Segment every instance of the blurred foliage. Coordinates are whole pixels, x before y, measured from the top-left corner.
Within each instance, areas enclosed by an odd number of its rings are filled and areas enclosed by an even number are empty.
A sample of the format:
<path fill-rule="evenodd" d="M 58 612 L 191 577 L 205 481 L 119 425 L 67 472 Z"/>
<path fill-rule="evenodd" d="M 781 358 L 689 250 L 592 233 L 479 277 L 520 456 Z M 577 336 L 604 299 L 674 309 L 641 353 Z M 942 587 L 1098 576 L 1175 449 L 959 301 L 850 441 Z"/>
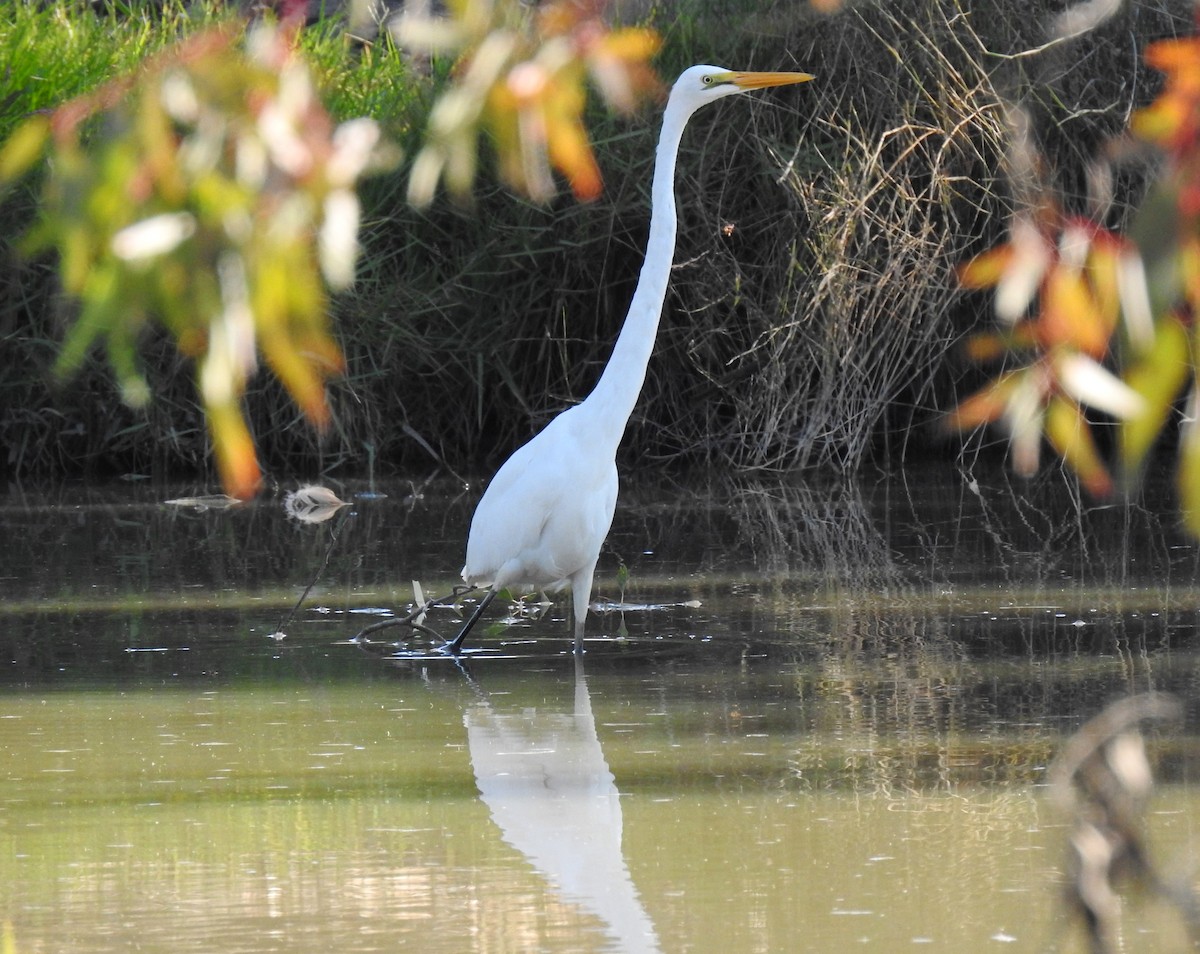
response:
<path fill-rule="evenodd" d="M 157 322 L 172 335 L 180 352 L 196 361 L 197 380 L 223 485 L 234 496 L 249 497 L 259 488 L 260 470 L 240 401 L 260 354 L 308 419 L 320 427 L 329 420 L 324 381 L 343 367 L 342 355 L 329 330 L 327 286 L 337 290 L 353 280 L 360 206 L 354 189 L 361 174 L 388 159 L 373 119 L 357 119 L 335 126 L 320 103 L 306 64 L 294 50 L 292 30 L 263 23 L 245 31 L 234 24 L 206 29 L 145 63 L 139 73 L 110 82 L 18 127 L 0 152 L 0 191 L 50 154 L 40 222 L 23 241 L 27 252 L 56 248 L 62 287 L 81 303 L 56 365 L 61 377 L 76 371 L 93 345 L 102 341 L 128 403 L 141 406 L 151 397 L 137 358 L 138 339 L 148 322 Z"/>
<path fill-rule="evenodd" d="M 330 419 L 324 384 L 343 369 L 342 353 L 330 334 L 328 289 L 345 288 L 354 279 L 360 212 L 355 186 L 363 173 L 391 162 L 376 121 L 362 117 L 336 125 L 322 105 L 293 25 L 212 25 L 144 62 L 139 70 L 19 124 L 0 152 L 0 196 L 49 156 L 39 223 L 22 243 L 25 253 L 56 249 L 62 286 L 80 305 L 55 367 L 60 378 L 76 372 L 93 346 L 102 342 L 128 405 L 143 406 L 151 393 L 138 361 L 138 342 L 150 322 L 167 329 L 181 354 L 193 359 L 220 476 L 227 492 L 242 498 L 254 495 L 262 477 L 241 401 L 261 355 L 309 421 L 322 428 Z M 656 35 L 644 29 L 610 29 L 601 18 L 604 0 L 566 0 L 534 6 L 514 0 L 459 0 L 446 19 L 401 18 L 395 32 L 409 50 L 454 54 L 451 81 L 430 112 L 426 141 L 413 167 L 409 195 L 416 204 L 428 204 L 441 178 L 460 199 L 470 193 L 482 130 L 490 131 L 505 182 L 536 199 L 546 200 L 555 192 L 551 166 L 566 176 L 578 198 L 593 199 L 601 190 L 600 174 L 582 121 L 589 76 L 611 108 L 628 112 L 659 83 L 646 61 L 659 49 Z"/>
<path fill-rule="evenodd" d="M 644 98 L 660 91 L 660 83 L 648 62 L 661 45 L 654 31 L 635 27 L 611 29 L 602 18 L 607 0 L 555 0 L 537 5 L 513 0 L 449 0 L 450 18 L 400 17 L 393 28 L 397 42 L 408 49 L 453 56 L 452 81 L 431 108 L 423 147 L 415 159 L 409 182 L 409 200 L 418 207 L 430 204 L 440 180 L 456 199 L 468 198 L 476 175 L 480 131 L 490 132 L 504 181 L 515 190 L 543 203 L 555 194 L 552 168 L 565 175 L 577 199 L 594 200 L 602 191 L 602 179 L 583 121 L 589 77 L 610 109 L 631 113 Z"/>
<path fill-rule="evenodd" d="M 1097 426 L 1118 422 L 1117 463 L 1125 483 L 1132 484 L 1171 421 L 1179 399 L 1186 391 L 1177 482 L 1184 516 L 1192 532 L 1200 536 L 1200 366 L 1195 316 L 1200 308 L 1200 37 L 1160 40 L 1146 47 L 1145 62 L 1165 74 L 1165 85 L 1156 100 L 1131 116 L 1129 135 L 1110 143 L 1091 171 L 1094 188 L 1089 216 L 1067 216 L 1054 194 L 1037 180 L 1043 162 L 1017 130 L 1015 151 L 1032 197 L 1012 218 L 1007 241 L 962 265 L 959 275 L 965 288 L 992 288 L 1001 331 L 974 337 L 968 348 L 979 361 L 1016 359 L 1018 363 L 958 405 L 948 422 L 959 430 L 999 421 L 1009 430 L 1014 468 L 1026 475 L 1037 469 L 1043 436 L 1096 496 L 1109 495 L 1115 486 L 1095 433 Z M 1127 235 L 1104 227 L 1104 186 L 1111 181 L 1112 165 L 1129 157 L 1153 164 L 1159 171 Z"/>

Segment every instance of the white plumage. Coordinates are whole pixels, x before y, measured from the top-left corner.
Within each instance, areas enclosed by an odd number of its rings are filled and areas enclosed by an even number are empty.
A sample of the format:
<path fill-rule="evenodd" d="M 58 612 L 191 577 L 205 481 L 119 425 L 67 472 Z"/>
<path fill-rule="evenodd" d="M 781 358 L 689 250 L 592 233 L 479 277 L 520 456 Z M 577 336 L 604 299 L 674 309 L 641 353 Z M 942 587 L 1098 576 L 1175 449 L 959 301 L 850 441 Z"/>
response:
<path fill-rule="evenodd" d="M 612 523 L 618 491 L 615 453 L 643 384 L 665 296 L 674 252 L 677 223 L 674 184 L 676 159 L 683 130 L 692 114 L 708 102 L 752 89 L 802 82 L 813 78 L 807 73 L 739 72 L 699 64 L 684 71 L 673 86 L 664 111 L 652 187 L 652 211 L 647 250 L 631 306 L 607 366 L 591 394 L 579 405 L 566 409 L 504 463 L 487 488 L 473 516 L 462 579 L 471 584 L 489 586 L 489 591 L 448 649 L 455 653 L 494 595 L 500 588 L 556 589 L 571 585 L 574 606 L 576 652 L 580 651 L 595 568 L 603 542 Z"/>

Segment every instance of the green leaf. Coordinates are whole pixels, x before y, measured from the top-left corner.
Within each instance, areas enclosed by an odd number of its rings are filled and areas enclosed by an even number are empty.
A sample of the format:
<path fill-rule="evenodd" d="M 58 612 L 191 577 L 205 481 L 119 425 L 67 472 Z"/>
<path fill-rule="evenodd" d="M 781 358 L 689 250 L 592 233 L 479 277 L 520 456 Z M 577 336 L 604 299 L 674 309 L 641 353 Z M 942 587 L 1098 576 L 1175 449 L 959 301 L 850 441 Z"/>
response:
<path fill-rule="evenodd" d="M 59 379 L 68 377 L 79 368 L 92 345 L 99 337 L 109 334 L 121 319 L 122 305 L 120 297 L 120 284 L 118 270 L 111 266 L 97 267 L 88 276 L 81 298 L 82 308 L 79 318 L 71 327 L 56 361 L 54 370 Z"/>
<path fill-rule="evenodd" d="M 138 364 L 136 344 L 137 331 L 141 324 L 134 316 L 116 323 L 108 333 L 107 350 L 109 360 L 118 378 L 123 401 L 130 407 L 141 408 L 148 404 L 151 396 L 150 387 Z"/>
<path fill-rule="evenodd" d="M 1136 214 L 1130 232 L 1144 262 L 1153 315 L 1164 314 L 1178 302 L 1183 292 L 1183 277 L 1180 270 L 1179 239 L 1181 232 L 1178 187 L 1169 179 L 1161 179 L 1150 189 Z"/>
<path fill-rule="evenodd" d="M 1186 383 L 1191 367 L 1190 343 L 1187 329 L 1175 318 L 1167 318 L 1158 323 L 1154 340 L 1150 348 L 1124 375 L 1125 382 L 1144 399 L 1142 413 L 1122 422 L 1120 426 L 1120 456 L 1122 468 L 1127 479 L 1136 475 L 1149 451 L 1163 430 L 1174 402 Z"/>

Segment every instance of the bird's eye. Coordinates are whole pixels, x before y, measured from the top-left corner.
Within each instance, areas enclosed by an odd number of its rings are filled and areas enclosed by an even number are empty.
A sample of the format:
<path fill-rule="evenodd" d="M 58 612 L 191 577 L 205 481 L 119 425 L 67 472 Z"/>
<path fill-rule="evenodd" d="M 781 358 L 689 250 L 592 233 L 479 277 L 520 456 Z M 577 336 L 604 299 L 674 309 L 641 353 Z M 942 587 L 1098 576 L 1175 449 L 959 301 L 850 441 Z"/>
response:
<path fill-rule="evenodd" d="M 702 81 L 705 86 L 710 86 L 714 83 L 714 78 L 711 74 L 707 74 L 702 77 Z"/>

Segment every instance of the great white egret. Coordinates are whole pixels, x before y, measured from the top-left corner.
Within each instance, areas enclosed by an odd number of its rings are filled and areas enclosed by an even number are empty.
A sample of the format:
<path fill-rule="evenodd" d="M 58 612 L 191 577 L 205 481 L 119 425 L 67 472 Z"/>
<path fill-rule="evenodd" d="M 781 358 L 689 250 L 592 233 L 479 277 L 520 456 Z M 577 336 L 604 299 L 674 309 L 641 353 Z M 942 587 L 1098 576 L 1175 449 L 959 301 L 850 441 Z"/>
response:
<path fill-rule="evenodd" d="M 673 178 L 682 133 L 691 115 L 706 103 L 754 89 L 806 82 L 814 77 L 803 72 L 741 72 L 699 64 L 684 71 L 673 86 L 664 111 L 653 176 L 651 220 L 646 254 L 629 310 L 607 366 L 587 399 L 563 411 L 501 466 L 479 502 L 471 524 L 462 576 L 469 585 L 487 585 L 487 592 L 447 650 L 455 654 L 498 590 L 510 587 L 552 590 L 571 585 L 575 622 L 575 652 L 580 652 L 596 563 L 613 518 L 618 491 L 615 454 L 642 386 L 656 335 L 675 249 L 677 220 Z"/>

